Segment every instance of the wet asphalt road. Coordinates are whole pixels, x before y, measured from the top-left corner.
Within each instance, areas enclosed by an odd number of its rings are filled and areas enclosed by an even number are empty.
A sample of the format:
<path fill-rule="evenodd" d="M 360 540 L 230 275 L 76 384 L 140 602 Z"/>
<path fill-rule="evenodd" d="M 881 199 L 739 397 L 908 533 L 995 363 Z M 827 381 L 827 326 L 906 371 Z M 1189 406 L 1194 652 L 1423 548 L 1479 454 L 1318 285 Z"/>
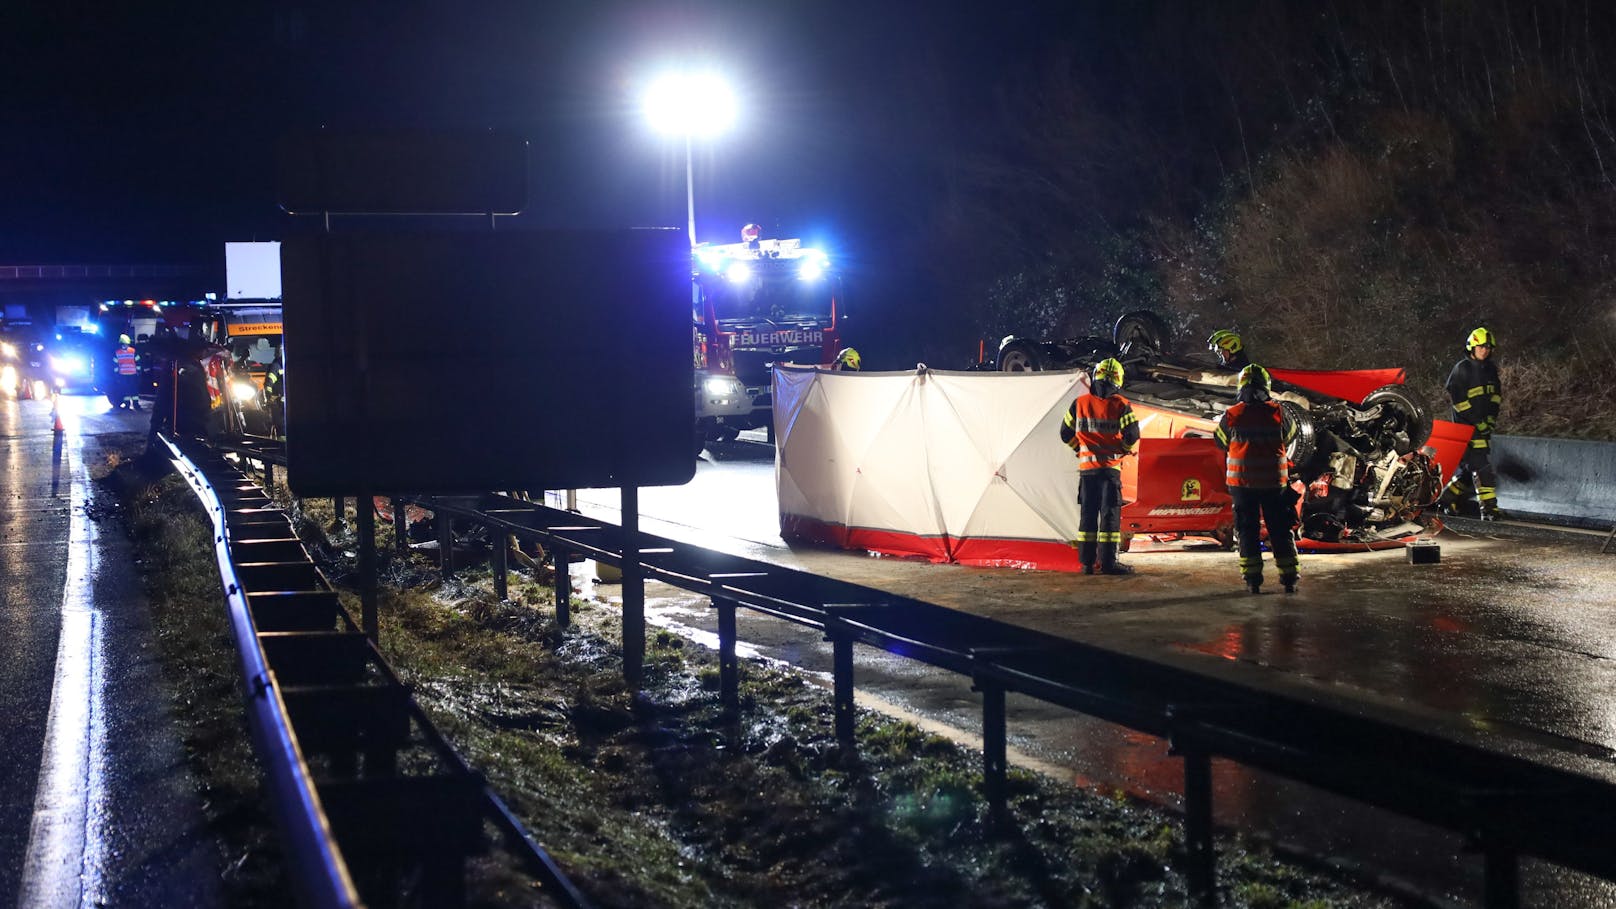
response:
<path fill-rule="evenodd" d="M 53 433 L 49 401 L 0 400 L 0 643 L 0 859 L 0 906 L 219 906 L 217 846 L 204 834 L 195 784 L 186 774 L 184 754 L 160 693 L 151 627 L 122 529 L 91 480 L 91 468 L 105 464 L 108 452 L 146 429 L 145 415 L 111 410 L 104 398 L 70 396 L 62 398 L 63 433 Z"/>
<path fill-rule="evenodd" d="M 1616 776 L 1616 558 L 1599 552 L 1605 535 L 1457 521 L 1440 535 L 1441 563 L 1411 566 L 1402 551 L 1303 556 L 1301 592 L 1249 595 L 1242 590 L 1233 554 L 1178 544 L 1146 545 L 1124 557 L 1140 571 L 1131 579 L 939 565 L 790 546 L 779 538 L 771 458 L 737 448 L 718 461 L 707 455 L 691 485 L 641 490 L 642 528 L 648 532 L 863 584 L 1251 683 L 1424 716 L 1432 726 L 1615 780 Z M 1456 835 L 1223 762 L 1214 762 L 1215 810 L 1219 824 L 1255 831 L 1315 855 L 1362 867 L 1446 905 L 1477 905 L 1481 894 L 1481 862 Z M 1012 696 L 1010 742 L 1020 762 L 1108 791 L 1121 788 L 1170 806 L 1180 801 L 1182 766 L 1159 740 Z M 977 741 L 981 702 L 963 679 L 859 647 L 857 681 L 861 698 Z M 1529 860 L 1523 863 L 1524 906 L 1616 907 L 1616 886 Z M 829 677 L 829 649 L 815 633 L 742 611 L 741 637 L 756 654 L 800 663 Z M 708 639 L 716 626 L 706 599 L 653 584 L 647 592 L 650 621 Z M 581 510 L 616 521 L 617 498 L 611 490 L 580 491 Z"/>

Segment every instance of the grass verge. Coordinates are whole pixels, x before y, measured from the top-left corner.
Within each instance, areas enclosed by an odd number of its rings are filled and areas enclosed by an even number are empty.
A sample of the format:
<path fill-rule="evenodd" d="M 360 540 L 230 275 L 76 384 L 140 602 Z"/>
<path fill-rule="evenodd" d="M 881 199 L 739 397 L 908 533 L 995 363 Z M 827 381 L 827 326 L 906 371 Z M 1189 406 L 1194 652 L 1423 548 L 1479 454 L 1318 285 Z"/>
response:
<path fill-rule="evenodd" d="M 1173 816 L 1126 799 L 1085 792 L 1025 771 L 1011 771 L 1011 829 L 995 830 L 987 817 L 978 755 L 905 723 L 861 710 L 856 751 L 835 741 L 828 693 L 793 673 L 744 661 L 741 709 L 732 713 L 719 704 L 716 654 L 667 632 L 650 632 L 642 692 L 632 694 L 622 682 L 619 613 L 610 603 L 574 600 L 572 627 L 554 625 L 551 581 L 541 573 L 514 579 L 507 600 L 495 599 L 487 568 L 472 568 L 444 581 L 429 557 L 391 552 L 389 527 L 382 523 L 380 616 L 382 650 L 442 731 L 491 782 L 582 890 L 602 906 L 1182 906 L 1186 901 L 1180 822 Z M 185 556 L 205 552 L 206 532 L 194 504 L 187 522 L 181 500 L 190 494 L 176 479 L 143 478 L 123 484 L 153 510 L 143 519 L 131 505 L 131 525 L 154 590 L 187 590 L 167 596 L 163 611 L 196 610 L 179 624 L 196 626 L 163 650 L 174 672 L 197 677 L 183 689 L 189 749 L 227 817 L 260 826 L 236 847 L 257 866 L 274 862 L 267 823 L 247 747 L 215 576 Z M 1330 870 L 1282 860 L 1260 847 L 1226 836 L 1219 842 L 1223 905 L 1265 908 L 1404 906 L 1410 903 Z M 329 502 L 291 504 L 298 533 L 337 583 L 352 573 L 352 536 L 332 524 Z M 518 880 L 496 870 L 497 885 L 474 887 L 479 905 L 529 905 L 539 898 Z M 258 880 L 272 895 L 279 886 L 268 867 L 249 872 L 243 862 L 243 881 Z M 224 651 L 223 660 L 204 669 L 197 661 L 201 651 Z"/>

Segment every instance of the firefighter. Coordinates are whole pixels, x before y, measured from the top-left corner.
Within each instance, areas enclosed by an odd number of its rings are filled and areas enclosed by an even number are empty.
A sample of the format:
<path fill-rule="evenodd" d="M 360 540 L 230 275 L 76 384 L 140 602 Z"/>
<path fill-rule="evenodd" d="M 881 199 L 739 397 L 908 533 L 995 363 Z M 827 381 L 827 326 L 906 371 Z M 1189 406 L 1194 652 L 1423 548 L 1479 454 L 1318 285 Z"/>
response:
<path fill-rule="evenodd" d="M 1225 330 L 1217 330 L 1210 335 L 1207 342 L 1208 348 L 1216 354 L 1221 365 L 1232 372 L 1238 372 L 1251 364 L 1240 336 L 1233 331 Z"/>
<path fill-rule="evenodd" d="M 114 381 L 118 397 L 116 404 L 119 409 L 129 408 L 135 411 L 141 410 L 138 394 L 138 360 L 137 353 L 128 334 L 121 334 L 118 339 L 118 346 L 114 352 L 114 361 L 116 377 Z"/>
<path fill-rule="evenodd" d="M 1061 440 L 1077 454 L 1079 467 L 1079 525 L 1077 541 L 1080 565 L 1084 574 L 1129 575 L 1133 568 L 1116 561 L 1121 541 L 1121 458 L 1132 453 L 1140 438 L 1139 423 L 1128 401 L 1119 393 L 1124 381 L 1124 370 L 1119 360 L 1108 358 L 1094 366 L 1090 390 L 1076 398 L 1067 413 L 1060 431 Z"/>
<path fill-rule="evenodd" d="M 1291 533 L 1295 520 L 1294 501 L 1288 483 L 1287 447 L 1297 430 L 1293 422 L 1286 420 L 1279 405 L 1270 400 L 1271 381 L 1268 372 L 1258 364 L 1244 366 L 1239 375 L 1238 400 L 1219 419 L 1214 435 L 1217 443 L 1226 453 L 1226 481 L 1232 500 L 1241 574 L 1251 594 L 1259 593 L 1263 578 L 1261 530 L 1264 525 L 1285 592 L 1294 594 L 1298 580 L 1298 556 Z"/>
<path fill-rule="evenodd" d="M 861 357 L 855 348 L 847 347 L 839 351 L 832 366 L 832 370 L 857 371 L 861 370 Z"/>
<path fill-rule="evenodd" d="M 1485 327 L 1478 327 L 1466 339 L 1467 356 L 1455 365 L 1445 384 L 1452 404 L 1453 420 L 1473 427 L 1474 432 L 1468 448 L 1452 480 L 1442 494 L 1443 511 L 1450 514 L 1460 514 L 1473 492 L 1478 500 L 1482 520 L 1496 520 L 1501 516 L 1496 497 L 1496 474 L 1490 462 L 1490 438 L 1496 425 L 1501 403 L 1501 387 L 1497 366 L 1490 358 L 1496 347 L 1496 335 Z"/>
<path fill-rule="evenodd" d="M 280 354 L 276 353 L 266 370 L 263 389 L 265 403 L 270 415 L 272 437 L 279 438 L 284 435 L 284 367 Z"/>

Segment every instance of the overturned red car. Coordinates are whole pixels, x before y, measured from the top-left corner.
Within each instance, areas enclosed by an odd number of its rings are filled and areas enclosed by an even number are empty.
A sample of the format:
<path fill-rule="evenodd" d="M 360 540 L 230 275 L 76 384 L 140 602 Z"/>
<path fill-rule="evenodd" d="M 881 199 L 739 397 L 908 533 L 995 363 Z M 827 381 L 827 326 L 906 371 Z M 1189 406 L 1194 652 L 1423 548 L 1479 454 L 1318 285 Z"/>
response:
<path fill-rule="evenodd" d="M 1303 370 L 1276 368 L 1264 362 L 1274 381 L 1273 396 L 1297 431 L 1290 448 L 1291 485 L 1297 496 L 1299 548 L 1315 551 L 1376 549 L 1402 545 L 1415 536 L 1441 527 L 1433 511 L 1446 477 L 1456 468 L 1469 441 L 1471 427 L 1433 418 L 1430 408 L 1406 383 L 1403 369 Z M 1115 357 L 1126 367 L 1125 393 L 1139 416 L 1142 436 L 1137 457 L 1124 461 L 1123 543 L 1140 534 L 1157 538 L 1210 537 L 1226 547 L 1234 545 L 1232 503 L 1223 479 L 1223 455 L 1211 439 L 1218 417 L 1236 401 L 1235 373 L 1203 355 L 1175 355 L 1166 323 L 1153 312 L 1138 311 L 1120 317 L 1109 339 L 1096 337 L 1056 340 L 1007 337 L 1000 343 L 995 366 L 1004 371 L 1089 368 L 1100 359 Z"/>

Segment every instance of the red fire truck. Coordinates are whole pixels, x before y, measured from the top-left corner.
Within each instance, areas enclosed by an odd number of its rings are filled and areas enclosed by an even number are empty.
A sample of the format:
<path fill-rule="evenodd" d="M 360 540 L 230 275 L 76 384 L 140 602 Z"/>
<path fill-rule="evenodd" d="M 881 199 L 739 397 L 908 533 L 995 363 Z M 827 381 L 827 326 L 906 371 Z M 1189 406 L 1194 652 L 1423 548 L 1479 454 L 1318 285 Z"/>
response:
<path fill-rule="evenodd" d="M 772 368 L 773 364 L 824 365 L 832 363 L 843 344 L 843 325 L 847 318 L 841 277 L 823 250 L 803 245 L 799 239 L 762 239 L 757 225 L 746 225 L 741 243 L 715 245 L 704 244 L 693 249 L 693 297 L 698 369 L 698 418 L 703 414 L 701 369 L 710 368 L 709 378 L 720 381 L 731 372 L 742 386 L 744 400 L 737 412 L 717 418 L 709 429 L 709 439 L 730 440 L 741 430 L 763 427 L 772 431 Z"/>

